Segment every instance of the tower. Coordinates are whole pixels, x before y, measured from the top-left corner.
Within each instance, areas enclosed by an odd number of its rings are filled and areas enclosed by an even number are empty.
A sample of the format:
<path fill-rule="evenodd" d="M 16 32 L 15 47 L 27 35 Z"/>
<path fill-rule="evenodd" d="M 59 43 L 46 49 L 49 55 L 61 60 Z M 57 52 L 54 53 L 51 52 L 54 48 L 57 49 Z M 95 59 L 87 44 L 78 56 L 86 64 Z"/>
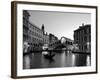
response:
<path fill-rule="evenodd" d="M 45 34 L 44 25 L 43 23 L 41 28 L 43 32 L 43 34 Z"/>

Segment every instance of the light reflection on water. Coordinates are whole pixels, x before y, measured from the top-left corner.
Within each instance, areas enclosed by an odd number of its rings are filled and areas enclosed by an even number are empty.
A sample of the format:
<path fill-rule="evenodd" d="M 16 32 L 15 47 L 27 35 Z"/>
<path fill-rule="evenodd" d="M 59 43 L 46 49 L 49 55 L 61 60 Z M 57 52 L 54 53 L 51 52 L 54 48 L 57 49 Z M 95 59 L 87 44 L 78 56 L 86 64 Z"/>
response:
<path fill-rule="evenodd" d="M 72 66 L 76 65 L 75 64 L 75 56 L 76 55 L 72 54 Z"/>
<path fill-rule="evenodd" d="M 60 53 L 52 52 L 56 54 L 55 55 L 52 59 L 47 59 L 43 56 L 45 55 L 41 53 L 33 53 L 27 54 L 23 56 L 23 69 L 27 69 L 42 68 L 48 68 L 63 67 L 67 67 L 82 66 L 90 66 L 91 64 L 90 55 L 82 54 L 77 54 L 69 53 L 65 51 L 64 51 Z"/>
<path fill-rule="evenodd" d="M 23 64 L 24 62 L 23 66 L 24 68 L 29 69 L 30 67 L 30 57 L 27 55 L 23 57 Z"/>
<path fill-rule="evenodd" d="M 89 66 L 91 65 L 91 60 L 90 62 L 91 59 L 89 55 L 87 55 L 87 60 L 86 58 L 87 62 L 86 60 L 87 66 Z"/>

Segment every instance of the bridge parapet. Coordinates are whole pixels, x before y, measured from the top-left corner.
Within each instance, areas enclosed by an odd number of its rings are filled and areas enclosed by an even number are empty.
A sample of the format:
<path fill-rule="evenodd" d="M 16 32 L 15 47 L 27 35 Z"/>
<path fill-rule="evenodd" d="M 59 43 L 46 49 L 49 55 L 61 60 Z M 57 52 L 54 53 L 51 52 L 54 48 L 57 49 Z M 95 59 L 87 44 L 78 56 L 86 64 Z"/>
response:
<path fill-rule="evenodd" d="M 72 50 L 73 48 L 73 40 L 69 39 L 65 37 L 61 37 L 61 39 L 56 41 L 49 44 L 49 47 L 53 49 L 59 49 L 66 48 L 66 50 Z"/>

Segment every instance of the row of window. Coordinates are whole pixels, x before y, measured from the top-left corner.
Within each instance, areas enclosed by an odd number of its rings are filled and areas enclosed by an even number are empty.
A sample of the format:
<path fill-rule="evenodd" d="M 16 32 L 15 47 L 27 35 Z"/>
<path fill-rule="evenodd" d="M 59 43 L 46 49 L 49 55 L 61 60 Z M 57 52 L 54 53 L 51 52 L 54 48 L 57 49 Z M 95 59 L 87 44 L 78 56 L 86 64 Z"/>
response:
<path fill-rule="evenodd" d="M 74 42 L 70 42 L 66 41 L 66 44 L 72 45 L 73 43 Z"/>
<path fill-rule="evenodd" d="M 28 40 L 31 42 L 33 41 L 33 43 L 49 43 L 49 40 L 43 39 L 42 40 L 38 38 L 31 37 L 24 35 L 23 36 L 23 37 L 25 41 Z"/>
<path fill-rule="evenodd" d="M 24 25 L 29 28 L 30 28 L 31 31 L 41 33 L 39 34 L 43 34 L 43 31 L 35 26 L 36 25 L 31 24 L 27 19 L 23 18 L 23 25 Z"/>
<path fill-rule="evenodd" d="M 82 51 L 87 51 L 91 49 L 90 45 L 88 48 L 87 45 L 83 45 L 85 46 L 79 46 L 79 50 Z"/>
<path fill-rule="evenodd" d="M 36 32 L 43 34 L 43 31 L 36 26 L 30 23 L 28 23 L 29 28 L 33 31 Z"/>
<path fill-rule="evenodd" d="M 38 37 L 38 39 L 36 35 L 36 39 L 34 36 L 30 35 L 25 35 L 23 36 L 25 40 L 29 40 L 28 39 L 32 41 L 36 41 L 48 43 L 49 42 L 49 38 L 45 39 L 41 38 Z M 42 39 L 42 40 L 41 41 L 41 39 Z"/>
<path fill-rule="evenodd" d="M 56 41 L 52 43 L 48 46 L 54 46 L 62 43 L 59 42 L 61 41 Z"/>
<path fill-rule="evenodd" d="M 37 37 L 42 38 L 46 35 L 44 35 L 43 34 L 36 32 L 32 32 L 34 31 L 29 30 L 29 34 L 30 34 Z"/>
<path fill-rule="evenodd" d="M 80 43 L 83 43 L 88 41 L 91 42 L 91 37 L 92 36 L 88 35 L 86 36 L 82 37 L 84 36 L 78 37 L 77 36 L 77 40 L 74 41 L 77 41 Z"/>

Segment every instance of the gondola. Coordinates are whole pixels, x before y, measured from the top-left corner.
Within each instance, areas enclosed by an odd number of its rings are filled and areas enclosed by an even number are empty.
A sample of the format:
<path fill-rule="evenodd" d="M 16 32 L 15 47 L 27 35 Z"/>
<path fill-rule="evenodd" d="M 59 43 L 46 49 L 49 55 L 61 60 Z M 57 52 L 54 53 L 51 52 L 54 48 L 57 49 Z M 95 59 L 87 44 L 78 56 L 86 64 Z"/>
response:
<path fill-rule="evenodd" d="M 45 54 L 44 57 L 48 59 L 52 59 L 55 55 L 56 54 Z"/>

